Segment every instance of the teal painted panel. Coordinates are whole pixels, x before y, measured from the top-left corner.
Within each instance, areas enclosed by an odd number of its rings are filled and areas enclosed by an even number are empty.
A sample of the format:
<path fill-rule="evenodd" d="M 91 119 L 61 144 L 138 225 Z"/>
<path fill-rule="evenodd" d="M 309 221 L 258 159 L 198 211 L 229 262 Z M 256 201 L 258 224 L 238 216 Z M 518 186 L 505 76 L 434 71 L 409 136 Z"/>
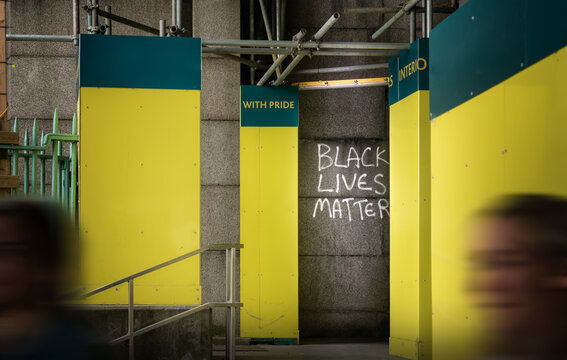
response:
<path fill-rule="evenodd" d="M 567 1 L 561 0 L 542 1 L 538 0 L 471 0 L 432 30 L 430 41 L 430 109 L 432 119 L 454 108 L 496 85 L 567 45 L 567 27 L 565 23 L 565 14 L 567 10 Z"/>
<path fill-rule="evenodd" d="M 275 87 L 253 86 L 248 85 L 246 86 L 241 86 L 241 97 L 240 101 L 241 123 L 241 127 L 297 127 L 299 116 L 299 105 L 298 86 Z"/>
<path fill-rule="evenodd" d="M 389 64 L 388 87 L 388 98 L 390 106 L 394 104 L 399 101 L 399 94 L 398 69 L 399 71 L 398 62 L 398 57 L 397 56 L 389 58 Z"/>
<path fill-rule="evenodd" d="M 139 36 L 117 36 L 91 35 L 85 34 L 80 36 L 78 64 L 78 81 L 79 87 L 145 88 L 150 89 L 170 89 L 201 90 L 201 38 Z"/>
<path fill-rule="evenodd" d="M 401 51 L 396 58 L 391 58 L 389 65 L 389 79 L 388 83 L 390 91 L 389 94 L 389 104 L 392 105 L 419 90 L 429 90 L 429 52 L 428 39 L 420 39 L 411 44 L 410 49 Z"/>
<path fill-rule="evenodd" d="M 567 46 L 567 1 L 563 0 L 548 0 L 542 1 L 534 0 L 526 1 L 527 25 L 525 31 L 526 37 L 527 65 L 529 66 L 535 63 L 553 53 Z"/>

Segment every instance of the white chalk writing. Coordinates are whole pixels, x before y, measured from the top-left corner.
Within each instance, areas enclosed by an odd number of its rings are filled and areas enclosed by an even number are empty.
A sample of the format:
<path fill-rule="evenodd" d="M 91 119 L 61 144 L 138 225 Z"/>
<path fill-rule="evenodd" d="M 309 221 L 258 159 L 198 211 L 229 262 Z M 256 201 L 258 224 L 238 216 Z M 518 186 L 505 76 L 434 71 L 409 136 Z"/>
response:
<path fill-rule="evenodd" d="M 335 198 L 321 197 L 316 200 L 312 216 L 323 215 L 333 219 L 348 219 L 349 222 L 357 219 L 362 220 L 378 217 L 382 219 L 389 216 L 389 202 L 387 198 L 376 198 L 387 194 L 387 188 L 383 172 L 387 170 L 389 163 L 386 159 L 386 149 L 367 147 L 361 150 L 353 146 L 343 149 L 339 146 L 332 147 L 327 144 L 321 143 L 317 145 L 318 167 L 318 182 L 317 189 L 318 193 L 337 194 L 350 194 L 354 192 L 366 194 L 373 198 L 357 198 L 353 197 L 341 198 Z M 369 175 L 369 168 L 375 169 Z M 348 169 L 349 173 L 342 173 Z"/>

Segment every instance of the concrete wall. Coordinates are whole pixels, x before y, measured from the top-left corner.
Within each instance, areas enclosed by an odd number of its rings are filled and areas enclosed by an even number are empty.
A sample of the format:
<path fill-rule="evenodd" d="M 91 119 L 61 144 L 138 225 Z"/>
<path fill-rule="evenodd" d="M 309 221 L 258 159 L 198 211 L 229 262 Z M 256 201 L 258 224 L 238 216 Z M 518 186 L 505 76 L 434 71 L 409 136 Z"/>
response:
<path fill-rule="evenodd" d="M 240 242 L 239 230 L 240 222 L 239 213 L 240 209 L 239 190 L 239 104 L 240 64 L 214 55 L 203 55 L 202 87 L 201 159 L 201 204 L 202 217 L 201 221 L 202 245 L 223 243 L 236 244 Z M 209 39 L 240 39 L 240 0 L 193 0 L 193 36 Z M 225 299 L 225 251 L 207 253 L 202 256 L 201 273 L 203 302 L 212 301 L 220 301 Z M 213 324 L 216 336 L 224 336 L 225 320 L 225 311 L 220 309 L 213 312 Z M 241 278 L 237 267 L 237 279 Z M 239 317 L 236 325 L 239 330 Z M 239 289 L 239 279 L 236 288 Z"/>
<path fill-rule="evenodd" d="M 388 164 L 381 162 L 380 167 L 358 168 L 352 162 L 347 169 L 335 166 L 319 171 L 319 149 L 331 149 L 330 155 L 334 160 L 339 147 L 338 164 L 345 165 L 351 147 L 360 155 L 366 147 L 385 149 L 382 158 L 388 160 L 388 141 L 386 88 L 382 87 L 300 92 L 299 163 L 299 216 L 300 332 L 301 336 L 386 337 L 388 333 L 389 280 L 388 265 L 388 215 L 361 218 L 358 206 L 351 206 L 352 218 L 347 218 L 345 199 L 354 198 L 351 202 L 365 200 L 376 203 L 381 197 L 387 202 L 388 192 L 380 197 L 372 191 L 362 191 L 356 186 L 350 191 L 344 188 L 343 175 L 350 186 L 354 178 L 366 173 L 369 183 L 379 171 L 384 175 L 384 184 L 388 187 Z M 378 21 L 375 15 L 346 15 L 344 9 L 352 7 L 382 7 L 383 1 L 358 3 L 354 1 L 325 1 L 315 6 L 310 2 L 289 0 L 286 25 L 288 38 L 302 27 L 307 29 L 309 39 L 334 12 L 339 12 L 342 16 L 323 39 L 330 41 L 368 41 Z M 306 58 L 299 64 L 300 69 L 317 68 L 387 62 L 386 58 L 340 57 L 315 57 L 311 60 Z M 291 81 L 361 78 L 387 76 L 387 69 L 351 73 L 339 73 L 290 77 Z M 342 207 L 342 219 L 336 211 L 332 219 L 329 213 L 316 210 L 318 199 L 340 200 Z M 337 173 L 342 187 L 336 192 Z M 334 192 L 324 191 L 335 188 Z"/>

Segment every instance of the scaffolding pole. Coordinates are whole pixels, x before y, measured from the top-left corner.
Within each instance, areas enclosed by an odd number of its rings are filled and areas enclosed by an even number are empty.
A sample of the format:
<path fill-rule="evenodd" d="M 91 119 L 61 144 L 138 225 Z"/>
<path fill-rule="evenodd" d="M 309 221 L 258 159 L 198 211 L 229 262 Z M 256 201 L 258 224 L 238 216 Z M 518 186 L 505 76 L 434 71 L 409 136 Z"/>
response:
<path fill-rule="evenodd" d="M 79 42 L 80 26 L 80 11 L 79 0 L 73 0 L 73 32 L 74 38 L 73 42 L 75 46 L 78 46 Z"/>
<path fill-rule="evenodd" d="M 328 73 L 361 71 L 379 69 L 387 69 L 389 65 L 388 63 L 384 63 L 380 64 L 356 65 L 348 66 L 336 67 L 309 69 L 297 71 L 292 75 L 307 75 Z"/>
<path fill-rule="evenodd" d="M 403 47 L 393 46 L 383 49 L 360 49 L 355 46 L 354 48 L 350 47 L 348 43 L 334 43 L 336 48 L 329 48 L 322 43 L 319 51 L 308 49 L 297 50 L 297 41 L 295 49 L 290 49 L 283 46 L 279 48 L 270 48 L 252 47 L 248 48 L 242 47 L 215 47 L 205 46 L 208 42 L 204 39 L 203 44 L 202 52 L 222 55 L 226 54 L 230 55 L 239 54 L 272 55 L 288 55 L 292 52 L 301 56 L 309 55 L 318 56 L 384 56 L 384 57 L 396 55 L 400 49 L 405 49 L 409 48 L 409 44 L 403 44 Z M 18 34 L 6 34 L 6 41 L 29 41 L 52 42 L 73 42 L 75 37 L 72 35 L 40 35 Z M 260 67 L 263 65 L 259 64 L 254 67 Z M 101 11 L 103 14 L 98 14 L 102 16 L 105 12 Z"/>
<path fill-rule="evenodd" d="M 105 11 L 98 9 L 97 11 L 99 16 L 121 23 L 140 30 L 159 36 L 160 32 L 159 29 L 154 28 L 137 22 Z"/>
<path fill-rule="evenodd" d="M 358 49 L 381 50 L 405 50 L 409 49 L 409 45 L 406 43 L 386 43 L 364 42 L 328 42 L 309 41 L 301 43 L 301 47 L 305 49 Z M 268 47 L 291 48 L 297 48 L 297 41 L 282 41 L 258 40 L 253 40 L 213 39 L 203 39 L 202 42 L 204 46 L 231 46 L 254 47 Z"/>
<path fill-rule="evenodd" d="M 339 13 L 334 13 L 318 31 L 313 36 L 313 40 L 318 42 L 329 30 L 338 20 L 340 16 Z M 296 56 L 283 72 L 280 77 L 278 77 L 274 83 L 275 86 L 278 86 L 282 84 L 284 80 L 291 72 L 297 65 L 307 54 L 300 53 Z M 357 50 L 360 51 L 365 51 L 363 50 Z M 312 52 L 308 53 L 311 54 Z M 319 53 L 319 51 L 316 52 Z"/>
<path fill-rule="evenodd" d="M 249 32 L 250 40 L 254 40 L 255 38 L 255 18 L 254 20 L 255 15 L 254 8 L 255 0 L 249 0 L 249 16 L 250 20 L 249 27 Z M 254 86 L 256 76 L 255 75 L 255 68 L 251 67 L 250 72 L 250 84 Z M 254 61 L 255 57 L 252 53 L 250 56 L 250 61 Z"/>
<path fill-rule="evenodd" d="M 268 40 L 272 41 L 273 40 L 271 31 L 270 24 L 266 8 L 263 0 L 259 0 L 259 2 L 263 19 L 268 39 Z M 272 56 L 273 61 L 275 62 L 277 61 L 277 57 L 274 53 Z M 276 70 L 277 77 L 280 77 L 280 71 L 277 67 Z"/>
<path fill-rule="evenodd" d="M 389 20 L 379 29 L 373 34 L 371 38 L 374 40 L 382 34 L 387 30 L 396 22 L 411 10 L 420 0 L 411 0 Z"/>

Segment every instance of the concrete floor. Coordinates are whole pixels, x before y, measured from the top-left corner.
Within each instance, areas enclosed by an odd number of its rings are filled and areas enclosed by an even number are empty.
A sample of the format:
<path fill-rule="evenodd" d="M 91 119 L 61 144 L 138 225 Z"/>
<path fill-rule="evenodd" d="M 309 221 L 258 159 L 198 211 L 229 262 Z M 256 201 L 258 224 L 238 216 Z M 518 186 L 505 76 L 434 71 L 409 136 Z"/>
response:
<path fill-rule="evenodd" d="M 388 355 L 388 343 L 374 340 L 358 339 L 353 340 L 331 339 L 310 339 L 301 343 L 303 344 L 294 346 L 288 345 L 237 345 L 236 350 L 236 360 L 265 360 L 269 359 L 282 360 L 333 360 L 337 359 L 362 360 L 402 360 L 402 358 Z M 214 360 L 224 359 L 224 346 L 219 346 L 215 345 L 213 355 Z"/>

